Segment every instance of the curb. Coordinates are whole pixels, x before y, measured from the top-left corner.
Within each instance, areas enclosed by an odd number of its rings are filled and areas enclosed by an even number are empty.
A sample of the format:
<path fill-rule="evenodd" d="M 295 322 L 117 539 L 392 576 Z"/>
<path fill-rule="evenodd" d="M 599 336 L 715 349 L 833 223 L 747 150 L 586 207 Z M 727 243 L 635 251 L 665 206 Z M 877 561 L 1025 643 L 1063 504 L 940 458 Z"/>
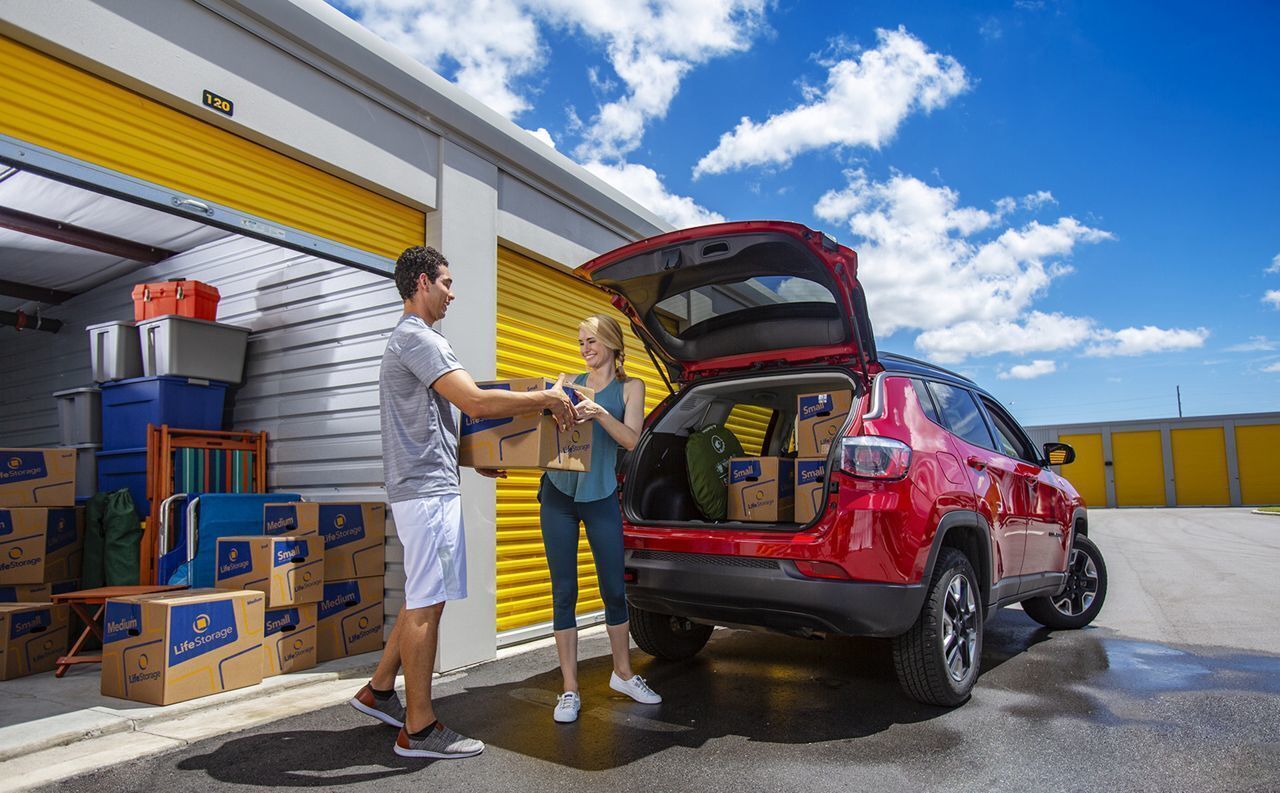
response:
<path fill-rule="evenodd" d="M 1260 509 L 1255 509 L 1250 512 L 1256 515 L 1261 515 L 1280 518 L 1280 512 L 1272 512 L 1264 511 Z"/>

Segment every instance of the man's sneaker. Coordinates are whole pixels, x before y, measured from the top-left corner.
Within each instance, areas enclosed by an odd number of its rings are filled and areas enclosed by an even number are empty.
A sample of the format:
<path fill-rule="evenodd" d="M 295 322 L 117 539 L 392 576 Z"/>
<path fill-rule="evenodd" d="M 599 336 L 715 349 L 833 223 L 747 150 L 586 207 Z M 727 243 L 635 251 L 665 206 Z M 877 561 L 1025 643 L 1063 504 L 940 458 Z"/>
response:
<path fill-rule="evenodd" d="M 349 702 L 356 710 L 373 717 L 391 726 L 399 728 L 404 726 L 405 710 L 398 696 L 394 693 L 386 699 L 380 699 L 374 695 L 370 685 L 366 683 Z"/>
<path fill-rule="evenodd" d="M 412 738 L 402 726 L 393 749 L 399 756 L 440 759 L 453 759 L 469 757 L 481 753 L 485 748 L 483 743 L 477 740 L 466 738 L 437 722 L 426 737 L 419 739 Z"/>
<path fill-rule="evenodd" d="M 581 701 L 577 692 L 564 692 L 559 698 L 553 713 L 553 717 L 556 722 L 563 723 L 570 723 L 577 720 L 581 705 Z"/>
<path fill-rule="evenodd" d="M 622 693 L 643 704 L 658 704 L 662 702 L 662 697 L 652 690 L 638 674 L 627 680 L 622 680 L 615 671 L 611 676 L 609 685 L 612 690 Z"/>

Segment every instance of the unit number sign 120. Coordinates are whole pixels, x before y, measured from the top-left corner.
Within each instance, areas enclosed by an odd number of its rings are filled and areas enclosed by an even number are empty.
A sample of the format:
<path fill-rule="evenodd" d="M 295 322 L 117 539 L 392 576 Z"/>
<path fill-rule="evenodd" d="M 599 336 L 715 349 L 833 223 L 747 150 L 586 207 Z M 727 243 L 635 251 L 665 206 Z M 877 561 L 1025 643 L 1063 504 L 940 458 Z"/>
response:
<path fill-rule="evenodd" d="M 234 105 L 232 101 L 222 97 L 208 90 L 203 90 L 203 103 L 204 105 L 228 116 L 233 116 Z"/>

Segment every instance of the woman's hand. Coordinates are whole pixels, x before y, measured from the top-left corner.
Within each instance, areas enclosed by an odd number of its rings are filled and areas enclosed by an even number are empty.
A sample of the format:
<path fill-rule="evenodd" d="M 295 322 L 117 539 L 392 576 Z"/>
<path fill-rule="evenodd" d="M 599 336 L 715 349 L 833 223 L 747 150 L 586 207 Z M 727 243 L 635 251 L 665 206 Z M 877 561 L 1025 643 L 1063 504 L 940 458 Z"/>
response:
<path fill-rule="evenodd" d="M 578 418 L 576 423 L 581 424 L 596 418 L 602 415 L 607 415 L 607 411 L 592 400 L 586 397 L 579 392 L 577 396 L 578 400 L 575 406 Z"/>
<path fill-rule="evenodd" d="M 498 479 L 507 479 L 507 471 L 505 470 L 481 468 L 476 468 L 475 471 L 484 477 Z"/>

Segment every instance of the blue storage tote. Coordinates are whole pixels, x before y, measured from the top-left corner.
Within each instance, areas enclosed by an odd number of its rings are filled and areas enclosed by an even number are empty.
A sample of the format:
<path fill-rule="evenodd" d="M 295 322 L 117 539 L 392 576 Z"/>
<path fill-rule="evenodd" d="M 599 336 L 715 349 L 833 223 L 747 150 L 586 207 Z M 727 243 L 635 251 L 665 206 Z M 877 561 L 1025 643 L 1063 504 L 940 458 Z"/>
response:
<path fill-rule="evenodd" d="M 137 512 L 144 517 L 149 514 L 149 503 L 146 497 L 147 483 L 147 450 L 145 446 L 138 448 L 97 452 L 97 492 L 109 492 L 123 488 L 129 488 Z"/>
<path fill-rule="evenodd" d="M 146 428 L 149 423 L 187 429 L 221 430 L 227 383 L 189 378 L 156 376 L 101 383 L 102 443 L 104 452 L 144 449 L 147 443 Z"/>

